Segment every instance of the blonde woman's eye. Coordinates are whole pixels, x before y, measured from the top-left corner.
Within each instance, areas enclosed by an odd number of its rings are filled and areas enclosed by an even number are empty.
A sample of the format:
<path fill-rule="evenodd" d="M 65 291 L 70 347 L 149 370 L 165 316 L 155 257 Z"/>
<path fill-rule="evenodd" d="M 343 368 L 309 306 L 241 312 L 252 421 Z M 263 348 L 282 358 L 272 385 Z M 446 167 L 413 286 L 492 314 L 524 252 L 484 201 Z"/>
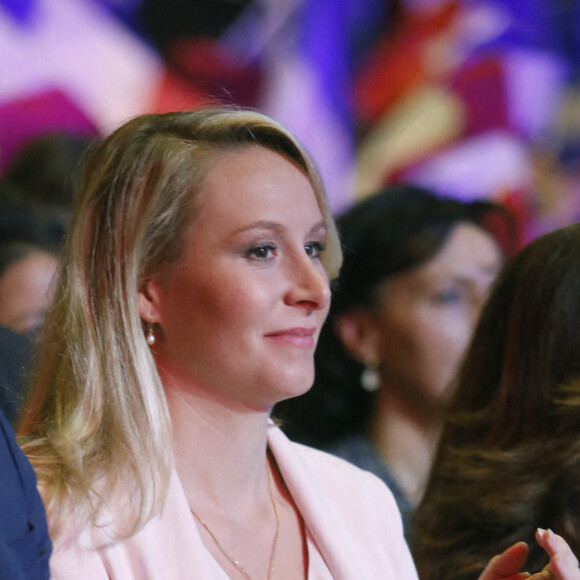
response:
<path fill-rule="evenodd" d="M 308 255 L 313 258 L 319 258 L 326 248 L 325 244 L 321 242 L 310 242 L 305 245 L 305 250 Z"/>
<path fill-rule="evenodd" d="M 249 249 L 247 252 L 248 257 L 258 260 L 267 260 L 271 258 L 275 255 L 276 250 L 275 246 L 268 244 L 264 244 L 266 245 L 257 246 Z"/>

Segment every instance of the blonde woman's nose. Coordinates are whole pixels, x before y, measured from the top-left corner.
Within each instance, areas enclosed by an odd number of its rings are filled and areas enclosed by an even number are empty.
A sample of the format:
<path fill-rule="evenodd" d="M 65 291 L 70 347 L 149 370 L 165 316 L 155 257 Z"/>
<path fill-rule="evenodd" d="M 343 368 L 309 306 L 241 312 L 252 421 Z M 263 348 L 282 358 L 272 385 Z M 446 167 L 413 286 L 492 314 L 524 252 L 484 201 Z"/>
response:
<path fill-rule="evenodd" d="M 300 306 L 302 305 L 313 310 L 327 308 L 330 302 L 330 289 L 328 279 L 326 274 L 319 262 L 314 261 L 309 256 L 305 255 L 302 259 L 298 260 L 290 266 L 289 271 L 290 286 L 286 296 L 286 300 L 288 304 Z"/>

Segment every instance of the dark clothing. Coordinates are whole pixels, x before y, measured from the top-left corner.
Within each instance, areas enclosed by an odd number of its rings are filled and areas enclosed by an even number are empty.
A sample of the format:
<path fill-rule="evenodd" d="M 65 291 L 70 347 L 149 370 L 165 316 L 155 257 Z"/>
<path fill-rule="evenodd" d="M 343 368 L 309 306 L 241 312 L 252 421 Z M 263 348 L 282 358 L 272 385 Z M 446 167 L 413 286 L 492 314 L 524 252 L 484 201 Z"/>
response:
<path fill-rule="evenodd" d="M 24 389 L 24 384 L 30 356 L 31 340 L 27 337 L 13 332 L 4 327 L 0 326 L 0 408 L 9 422 L 13 424 L 21 408 Z"/>
<path fill-rule="evenodd" d="M 0 579 L 5 580 L 49 580 L 49 559 L 52 548 L 48 534 L 46 518 L 43 504 L 36 487 L 36 477 L 33 469 L 22 451 L 18 446 L 12 428 L 0 411 Z"/>
<path fill-rule="evenodd" d="M 404 529 L 406 534 L 409 532 L 413 507 L 407 498 L 403 493 L 389 472 L 388 467 L 384 462 L 374 447 L 369 439 L 362 435 L 351 435 L 325 450 L 344 459 L 364 470 L 371 472 L 382 480 L 388 487 L 392 493 L 396 501 L 402 516 Z"/>

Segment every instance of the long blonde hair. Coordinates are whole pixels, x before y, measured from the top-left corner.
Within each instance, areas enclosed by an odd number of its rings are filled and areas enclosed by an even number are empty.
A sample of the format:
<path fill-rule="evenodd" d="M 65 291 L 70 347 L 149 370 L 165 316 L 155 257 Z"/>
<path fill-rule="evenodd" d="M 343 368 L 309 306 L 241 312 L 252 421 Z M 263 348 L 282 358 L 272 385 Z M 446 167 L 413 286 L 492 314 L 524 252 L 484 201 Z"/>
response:
<path fill-rule="evenodd" d="M 213 159 L 227 151 L 248 146 L 260 146 L 279 152 L 303 171 L 312 185 L 328 229 L 324 266 L 330 278 L 337 276 L 341 261 L 340 245 L 319 174 L 305 149 L 287 130 L 269 118 L 252 111 L 224 108 L 210 108 L 197 111 L 141 116 L 127 122 L 88 154 L 82 171 L 79 191 L 55 301 L 41 337 L 39 359 L 30 385 L 29 396 L 20 426 L 21 442 L 36 471 L 46 505 L 53 537 L 58 534 L 73 508 L 81 522 L 95 524 L 116 493 L 136 499 L 133 516 L 120 534 L 133 534 L 162 508 L 172 464 L 169 414 L 163 389 L 152 355 L 147 347 L 137 304 L 137 290 L 148 277 L 180 260 L 184 231 L 195 215 L 195 205 Z"/>

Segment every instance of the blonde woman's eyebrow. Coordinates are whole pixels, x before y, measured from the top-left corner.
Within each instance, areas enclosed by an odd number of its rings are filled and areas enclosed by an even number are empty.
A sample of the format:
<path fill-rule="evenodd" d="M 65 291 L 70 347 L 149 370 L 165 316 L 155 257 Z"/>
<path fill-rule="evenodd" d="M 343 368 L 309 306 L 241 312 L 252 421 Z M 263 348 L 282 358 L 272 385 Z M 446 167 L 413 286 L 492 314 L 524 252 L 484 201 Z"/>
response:
<path fill-rule="evenodd" d="M 240 234 L 252 230 L 266 230 L 273 231 L 277 233 L 282 233 L 288 229 L 285 225 L 277 222 L 266 220 L 259 220 L 233 231 L 234 235 Z M 321 220 L 313 225 L 308 233 L 311 234 L 321 232 L 325 233 L 327 229 L 326 224 L 324 220 Z"/>

